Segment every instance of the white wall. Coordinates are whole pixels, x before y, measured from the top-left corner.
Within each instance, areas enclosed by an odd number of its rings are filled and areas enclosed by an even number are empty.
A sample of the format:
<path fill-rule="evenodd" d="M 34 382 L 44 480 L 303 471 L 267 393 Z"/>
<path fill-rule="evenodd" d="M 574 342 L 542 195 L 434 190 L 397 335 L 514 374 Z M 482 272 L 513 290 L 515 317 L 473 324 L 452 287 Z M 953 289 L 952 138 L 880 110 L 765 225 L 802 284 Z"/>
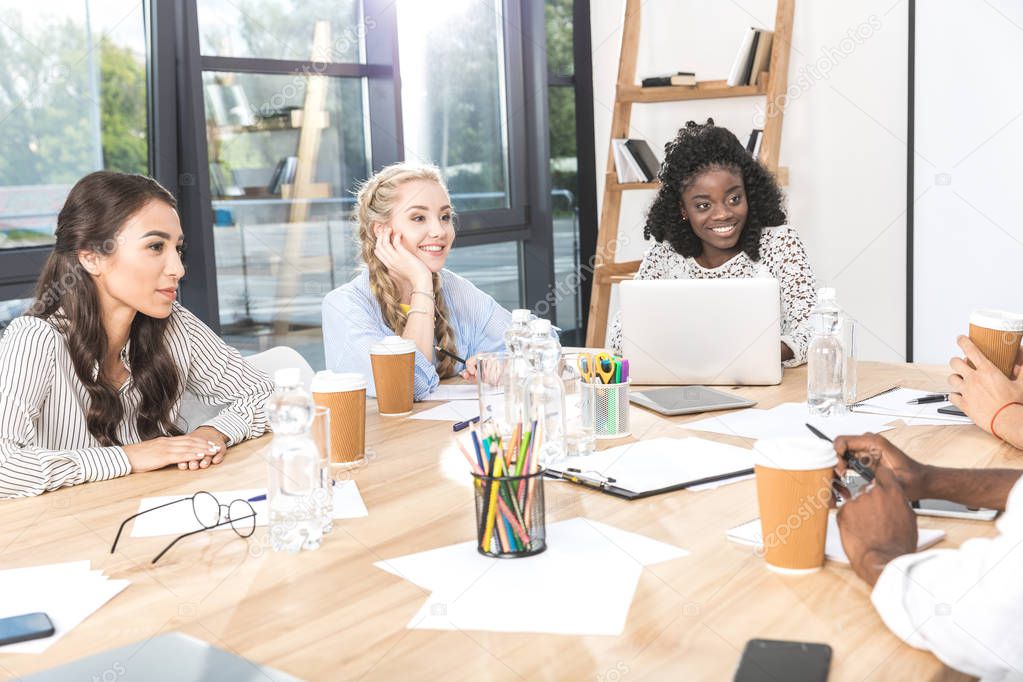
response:
<path fill-rule="evenodd" d="M 958 351 L 954 336 L 968 331 L 968 315 L 974 308 L 993 307 L 1023 312 L 1020 292 L 1023 287 L 1023 194 L 1020 190 L 1020 154 L 1023 149 L 1023 91 L 1019 87 L 1018 65 L 1023 61 L 1023 43 L 1019 26 L 1023 26 L 1023 9 L 1018 2 L 977 3 L 972 11 L 963 12 L 961 3 L 950 0 L 930 0 L 917 4 L 916 73 L 914 264 L 914 360 L 942 363 Z"/>
<path fill-rule="evenodd" d="M 797 0 L 789 75 L 790 95 L 783 126 L 781 164 L 790 168 L 790 185 L 786 189 L 789 221 L 802 235 L 820 283 L 837 287 L 841 303 L 860 324 L 860 358 L 897 361 L 905 358 L 906 203 L 907 13 L 906 2 L 867 0 L 857 3 L 826 3 Z M 647 0 L 642 3 L 642 23 L 637 78 L 680 70 L 695 71 L 699 80 L 725 79 L 744 31 L 751 25 L 773 28 L 776 3 L 766 0 L 718 2 L 711 0 Z M 763 113 L 764 97 L 691 102 L 633 105 L 631 136 L 646 138 L 662 158 L 663 146 L 688 119 L 702 121 L 711 115 L 717 124 L 729 127 L 743 143 Z M 591 4 L 598 196 L 602 195 L 625 0 L 602 0 Z M 622 243 L 617 260 L 640 258 L 647 245 L 641 237 L 646 207 L 653 197 L 653 191 L 633 191 L 625 193 L 620 228 Z"/>

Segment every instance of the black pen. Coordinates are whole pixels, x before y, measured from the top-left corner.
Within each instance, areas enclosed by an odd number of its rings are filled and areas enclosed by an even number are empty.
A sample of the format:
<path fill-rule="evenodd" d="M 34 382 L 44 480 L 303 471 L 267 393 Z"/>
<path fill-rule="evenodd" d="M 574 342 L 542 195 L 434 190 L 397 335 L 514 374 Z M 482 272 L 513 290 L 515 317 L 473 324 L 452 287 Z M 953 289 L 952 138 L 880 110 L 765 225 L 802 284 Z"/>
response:
<path fill-rule="evenodd" d="M 845 460 L 852 469 L 865 480 L 869 483 L 873 481 L 875 477 L 874 472 L 867 466 L 854 457 L 848 451 L 842 455 Z M 822 439 L 833 443 L 832 439 L 807 422 L 805 425 L 811 433 Z"/>
<path fill-rule="evenodd" d="M 465 429 L 469 426 L 474 423 L 479 422 L 480 418 L 481 417 L 477 416 L 468 420 L 457 422 L 453 425 L 453 431 L 458 432 Z"/>
<path fill-rule="evenodd" d="M 934 394 L 925 396 L 908 401 L 907 404 L 924 404 L 940 402 L 946 402 L 949 398 L 949 394 L 945 393 L 941 393 L 939 394 Z"/>
<path fill-rule="evenodd" d="M 451 352 L 445 349 L 439 345 L 435 345 L 435 351 L 465 365 L 468 364 L 466 360 Z"/>

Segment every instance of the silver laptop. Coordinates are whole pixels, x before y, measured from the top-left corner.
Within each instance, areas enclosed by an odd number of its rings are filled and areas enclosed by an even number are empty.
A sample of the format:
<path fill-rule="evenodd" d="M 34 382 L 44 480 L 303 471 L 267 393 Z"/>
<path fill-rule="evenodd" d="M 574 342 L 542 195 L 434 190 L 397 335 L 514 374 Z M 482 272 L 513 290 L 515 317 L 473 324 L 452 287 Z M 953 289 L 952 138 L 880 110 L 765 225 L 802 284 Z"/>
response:
<path fill-rule="evenodd" d="M 781 382 L 780 318 L 781 314 L 778 280 L 765 277 L 748 279 L 635 280 L 622 282 L 619 287 L 622 330 L 622 355 L 629 360 L 630 380 L 635 384 L 674 385 L 775 385 Z"/>
<path fill-rule="evenodd" d="M 119 682 L 301 682 L 300 679 L 217 648 L 203 641 L 181 633 L 174 632 L 163 634 L 125 646 L 96 654 L 23 678 L 24 682 L 70 682 L 82 680 L 115 679 Z"/>

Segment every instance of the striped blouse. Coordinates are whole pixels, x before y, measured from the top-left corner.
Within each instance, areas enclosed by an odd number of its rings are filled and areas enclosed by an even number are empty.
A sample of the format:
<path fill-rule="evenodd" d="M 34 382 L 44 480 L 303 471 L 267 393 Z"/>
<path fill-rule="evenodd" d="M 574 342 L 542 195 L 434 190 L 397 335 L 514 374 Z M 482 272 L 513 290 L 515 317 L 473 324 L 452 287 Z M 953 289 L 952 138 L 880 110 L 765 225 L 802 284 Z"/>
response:
<path fill-rule="evenodd" d="M 25 316 L 14 319 L 0 339 L 0 498 L 35 495 L 64 486 L 119 477 L 130 473 L 130 462 L 121 446 L 102 446 L 88 431 L 86 419 L 90 398 L 75 371 L 64 336 L 53 324 L 40 318 Z M 262 434 L 269 428 L 264 406 L 273 388 L 272 381 L 252 366 L 189 311 L 175 303 L 165 337 L 181 377 L 181 386 L 205 405 L 227 405 L 218 415 L 204 423 L 227 435 L 229 446 Z M 118 392 L 125 415 L 116 430 L 117 439 L 125 445 L 141 442 L 136 423 L 141 397 L 130 377 Z M 178 421 L 180 399 L 172 408 L 172 417 Z M 126 351 L 122 351 L 122 360 L 129 371 Z"/>
<path fill-rule="evenodd" d="M 396 333 L 388 327 L 376 298 L 371 291 L 368 271 L 364 270 L 351 281 L 328 294 L 323 303 L 323 333 L 327 368 L 341 372 L 357 372 L 366 376 L 368 395 L 375 396 L 369 352 L 371 346 L 385 337 Z M 456 355 L 468 359 L 479 353 L 505 350 L 504 334 L 511 322 L 511 315 L 491 297 L 463 278 L 444 268 L 441 272 L 442 290 L 449 313 L 449 320 L 455 332 Z M 420 401 L 438 386 L 439 380 L 434 361 L 416 350 L 413 397 Z"/>

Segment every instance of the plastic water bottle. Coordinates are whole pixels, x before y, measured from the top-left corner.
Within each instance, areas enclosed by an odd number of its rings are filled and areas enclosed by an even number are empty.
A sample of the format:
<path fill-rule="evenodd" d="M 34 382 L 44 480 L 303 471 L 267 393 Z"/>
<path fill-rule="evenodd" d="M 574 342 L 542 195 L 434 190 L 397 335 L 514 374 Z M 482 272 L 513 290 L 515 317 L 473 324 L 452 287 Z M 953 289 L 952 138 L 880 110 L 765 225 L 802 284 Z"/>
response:
<path fill-rule="evenodd" d="M 814 335 L 810 343 L 807 355 L 807 400 L 810 412 L 815 415 L 828 416 L 846 413 L 845 380 L 847 368 L 846 352 L 842 338 L 842 311 L 837 305 L 834 288 L 821 288 L 818 293 L 818 302 L 811 313 L 811 320 L 814 330 Z"/>
<path fill-rule="evenodd" d="M 565 412 L 565 399 L 564 386 L 559 374 L 561 347 L 559 341 L 553 333 L 550 321 L 545 319 L 536 319 L 529 323 L 529 334 L 524 345 L 525 356 L 529 366 L 529 374 L 524 383 L 524 419 L 529 422 L 528 428 L 532 428 L 532 422 L 536 422 L 537 426 L 533 438 L 539 440 L 538 462 L 543 466 L 555 463 L 564 456 Z"/>
<path fill-rule="evenodd" d="M 507 353 L 509 357 L 504 381 L 506 421 L 507 426 L 512 426 L 522 420 L 521 416 L 524 403 L 523 383 L 529 374 L 529 365 L 525 357 L 524 344 L 529 335 L 529 324 L 535 317 L 529 310 L 523 309 L 512 310 L 512 323 L 506 331 L 504 336 Z"/>
<path fill-rule="evenodd" d="M 846 365 L 844 380 L 844 401 L 847 408 L 851 406 L 856 402 L 857 384 L 857 369 L 856 358 L 857 354 L 855 322 L 848 314 L 843 311 L 841 320 L 842 330 L 842 339 L 845 353 Z"/>
<path fill-rule="evenodd" d="M 268 404 L 269 417 L 274 434 L 270 453 L 268 497 L 270 542 L 273 550 L 296 553 L 303 549 L 315 550 L 321 545 L 324 523 L 319 499 L 322 494 L 322 476 L 319 450 L 310 435 L 314 404 L 311 395 L 304 389 L 298 368 L 278 370 L 275 374 L 276 389 Z"/>

